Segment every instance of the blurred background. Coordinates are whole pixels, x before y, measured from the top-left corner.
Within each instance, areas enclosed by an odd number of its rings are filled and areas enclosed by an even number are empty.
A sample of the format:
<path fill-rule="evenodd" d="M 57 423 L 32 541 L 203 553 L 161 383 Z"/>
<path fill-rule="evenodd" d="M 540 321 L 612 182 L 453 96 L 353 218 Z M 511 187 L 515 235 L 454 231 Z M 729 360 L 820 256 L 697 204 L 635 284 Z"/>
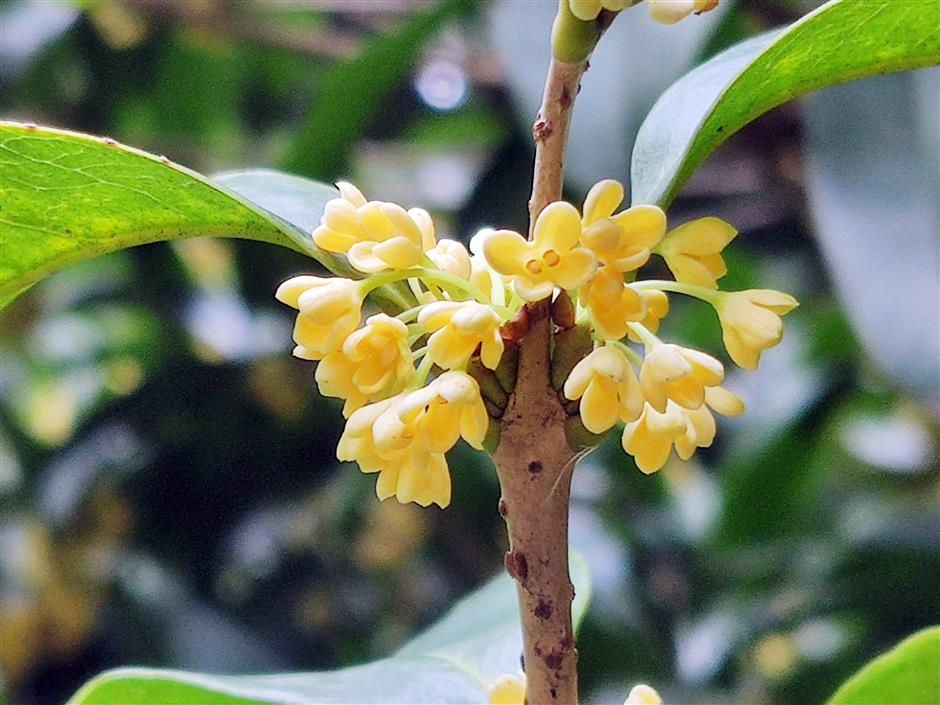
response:
<path fill-rule="evenodd" d="M 86 679 L 110 666 L 137 664 L 222 672 L 328 669 L 384 656 L 499 569 L 505 544 L 495 476 L 485 457 L 460 447 L 451 456 L 455 500 L 447 511 L 375 501 L 372 478 L 334 460 L 341 406 L 316 394 L 312 364 L 290 358 L 292 313 L 272 299 L 277 283 L 312 266 L 293 252 L 251 242 L 193 240 L 120 252 L 56 274 L 1 312 L 0 424 L 0 669 L 4 698 L 17 705 L 59 705 Z M 866 80 L 780 107 L 739 133 L 699 170 L 669 212 L 671 223 L 713 213 L 738 226 L 724 288 L 773 287 L 799 297 L 782 345 L 765 354 L 759 373 L 730 373 L 727 385 L 748 401 L 747 416 L 722 420 L 717 446 L 648 478 L 637 471 L 613 435 L 576 471 L 571 536 L 591 564 L 595 596 L 579 640 L 585 703 L 621 703 L 631 683 L 650 682 L 672 703 L 804 705 L 823 701 L 840 681 L 881 650 L 940 617 L 936 579 L 940 572 L 938 357 L 938 73 L 929 71 Z M 532 158 L 529 130 L 542 89 L 554 2 L 223 0 L 0 1 L 0 112 L 3 116 L 114 137 L 207 173 L 250 166 L 279 168 L 328 181 L 349 177 L 371 197 L 430 209 L 442 235 L 466 240 L 483 225 L 524 228 Z M 819 3 L 778 0 L 724 0 L 719 10 L 666 29 L 650 22 L 642 5 L 618 19 L 595 54 L 575 112 L 567 195 L 577 203 L 596 179 L 627 178 L 632 137 L 657 96 L 686 69 L 739 39 L 791 21 Z M 706 306 L 674 299 L 665 335 L 722 356 L 718 323 Z"/>

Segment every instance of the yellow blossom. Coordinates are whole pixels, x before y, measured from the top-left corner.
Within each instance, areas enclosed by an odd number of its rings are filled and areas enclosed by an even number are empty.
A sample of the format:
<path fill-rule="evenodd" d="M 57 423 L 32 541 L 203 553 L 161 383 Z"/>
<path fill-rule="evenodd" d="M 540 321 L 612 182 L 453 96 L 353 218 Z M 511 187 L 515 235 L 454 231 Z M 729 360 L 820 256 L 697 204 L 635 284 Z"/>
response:
<path fill-rule="evenodd" d="M 728 272 L 721 252 L 737 234 L 737 230 L 727 222 L 715 217 L 707 217 L 691 221 L 680 226 L 668 233 L 655 251 L 662 255 L 677 281 L 711 289 L 718 289 L 717 281 Z"/>
<path fill-rule="evenodd" d="M 637 418 L 643 407 L 643 394 L 632 366 L 621 351 L 611 346 L 604 346 L 596 349 L 584 358 L 574 367 L 565 383 L 563 391 L 567 399 L 580 399 L 580 415 L 584 427 L 593 433 L 599 434 L 611 428 L 618 420 L 631 421 Z"/>
<path fill-rule="evenodd" d="M 528 301 L 538 301 L 551 295 L 555 285 L 567 290 L 577 289 L 590 279 L 596 268 L 596 260 L 591 251 L 578 245 L 581 234 L 580 216 L 574 207 L 564 202 L 556 202 L 547 206 L 537 218 L 532 241 L 527 240 L 517 233 L 506 230 L 495 231 L 487 234 L 483 242 L 483 253 L 490 266 L 499 273 L 514 277 L 513 284 L 519 296 Z"/>
<path fill-rule="evenodd" d="M 622 445 L 625 451 L 633 456 L 638 468 L 646 474 L 657 472 L 665 463 L 674 444 L 680 459 L 687 460 L 697 447 L 708 447 L 713 440 L 715 431 L 714 419 L 705 405 L 695 409 L 686 409 L 669 400 L 663 412 L 658 412 L 647 402 L 639 418 L 625 425 L 622 437 Z"/>
<path fill-rule="evenodd" d="M 778 344 L 783 337 L 783 324 L 780 317 L 798 307 L 798 302 L 791 296 L 778 291 L 766 289 L 754 289 L 737 292 L 722 293 L 714 304 L 722 325 L 724 344 L 732 360 L 744 369 L 757 369 L 761 352 Z"/>
<path fill-rule="evenodd" d="M 574 16 L 581 20 L 588 21 L 596 19 L 602 9 L 610 11 L 621 11 L 639 0 L 568 0 L 571 11 Z"/>
<path fill-rule="evenodd" d="M 628 322 L 638 322 L 647 317 L 647 309 L 645 297 L 639 292 L 624 284 L 623 276 L 618 270 L 610 266 L 605 266 L 580 290 L 579 295 L 582 304 L 588 311 L 593 328 L 606 339 L 619 340 L 628 333 Z"/>
<path fill-rule="evenodd" d="M 427 255 L 440 270 L 466 280 L 470 279 L 471 273 L 471 265 L 470 256 L 466 248 L 462 243 L 448 239 L 442 239 L 437 242 L 436 246 L 427 251 Z"/>
<path fill-rule="evenodd" d="M 649 686 L 640 683 L 631 690 L 624 705 L 663 705 L 663 701 L 656 691 Z"/>
<path fill-rule="evenodd" d="M 634 457 L 639 469 L 647 474 L 657 471 L 665 464 L 673 444 L 680 459 L 687 460 L 692 456 L 697 448 L 711 446 L 716 432 L 715 420 L 709 408 L 723 415 L 736 416 L 744 413 L 744 404 L 735 394 L 721 387 L 716 386 L 705 389 L 705 403 L 694 409 L 683 408 L 671 400 L 667 401 L 664 411 L 659 412 L 646 402 L 638 419 L 626 424 L 622 438 L 622 445 L 625 451 Z"/>
<path fill-rule="evenodd" d="M 396 392 L 405 384 L 415 370 L 408 341 L 408 329 L 404 323 L 385 314 L 377 314 L 368 319 L 365 326 L 349 335 L 344 342 L 341 350 L 326 355 L 318 365 L 315 377 L 322 395 L 346 399 L 343 412 L 346 417 L 369 401 L 382 395 Z"/>
<path fill-rule="evenodd" d="M 337 457 L 341 460 L 355 460 L 364 473 L 379 472 L 376 493 L 381 500 L 394 496 L 402 503 L 415 502 L 423 506 L 435 503 L 444 508 L 450 503 L 451 483 L 444 453 L 452 448 L 460 436 L 476 449 L 481 449 L 488 425 L 488 417 L 476 381 L 464 372 L 451 371 L 443 374 L 421 389 L 401 393 L 394 397 L 358 409 L 349 418 L 337 449 Z"/>
<path fill-rule="evenodd" d="M 475 302 L 436 302 L 424 306 L 418 316 L 418 324 L 431 334 L 428 343 L 428 355 L 433 362 L 444 369 L 453 369 L 465 366 L 475 350 L 479 345 L 481 361 L 486 368 L 494 369 L 498 366 L 505 345 L 500 334 L 500 319 L 491 307 Z"/>
<path fill-rule="evenodd" d="M 640 371 L 640 383 L 647 401 L 655 410 L 661 413 L 665 411 L 668 399 L 683 407 L 693 409 L 700 407 L 705 401 L 705 388 L 719 385 L 724 375 L 723 366 L 718 360 L 702 352 L 669 343 L 655 345 L 647 353 Z"/>
<path fill-rule="evenodd" d="M 506 285 L 512 278 L 501 274 L 490 268 L 483 253 L 483 244 L 486 238 L 495 231 L 490 228 L 484 228 L 479 231 L 471 238 L 469 243 L 471 272 L 469 279 L 470 283 L 486 296 L 487 300 L 494 303 L 502 303 Z"/>
<path fill-rule="evenodd" d="M 381 500 L 394 496 L 402 503 L 415 502 L 424 507 L 434 503 L 443 508 L 449 504 L 451 492 L 450 476 L 444 454 L 429 451 L 422 443 L 416 442 L 403 444 L 393 447 L 376 442 L 374 430 L 377 422 L 390 412 L 394 413 L 394 404 L 407 396 L 403 394 L 358 409 L 349 418 L 337 448 L 337 459 L 356 461 L 363 473 L 379 473 L 375 492 Z"/>
<path fill-rule="evenodd" d="M 674 24 L 693 13 L 700 14 L 714 9 L 718 4 L 719 0 L 647 0 L 651 18 L 662 24 Z"/>
<path fill-rule="evenodd" d="M 638 292 L 643 299 L 645 316 L 638 322 L 649 331 L 654 334 L 659 330 L 661 319 L 667 315 L 669 310 L 669 301 L 666 293 L 659 290 L 639 290 Z M 630 340 L 638 343 L 642 342 L 642 338 L 631 330 L 628 330 L 628 336 Z"/>
<path fill-rule="evenodd" d="M 363 298 L 361 285 L 353 280 L 338 278 L 325 278 L 305 275 L 292 278 L 280 285 L 275 295 L 279 301 L 299 310 L 294 330 L 294 339 L 297 344 L 293 354 L 301 358 L 315 360 L 339 349 L 346 337 L 360 325 Z"/>
<path fill-rule="evenodd" d="M 624 187 L 617 181 L 608 179 L 597 183 L 589 192 L 584 203 L 582 221 L 583 230 L 581 240 L 584 245 L 593 251 L 599 262 L 622 272 L 635 271 L 649 260 L 651 250 L 663 237 L 666 227 L 666 216 L 661 209 L 653 205 L 640 205 L 631 207 L 617 214 L 613 214 L 624 198 Z"/>
<path fill-rule="evenodd" d="M 375 434 L 376 442 L 384 448 L 394 449 L 417 441 L 430 452 L 443 453 L 452 448 L 460 436 L 474 448 L 481 449 L 488 426 L 488 417 L 477 382 L 463 371 L 450 371 L 442 374 L 424 388 L 405 394 L 376 423 Z"/>
<path fill-rule="evenodd" d="M 509 674 L 504 674 L 496 679 L 489 689 L 488 695 L 489 701 L 489 705 L 525 705 L 525 700 L 526 680 L 524 674 L 515 675 Z"/>
<path fill-rule="evenodd" d="M 406 211 L 396 204 L 367 200 L 353 185 L 342 182 L 338 184 L 341 194 L 340 198 L 330 200 L 326 205 L 320 226 L 313 231 L 314 242 L 323 250 L 345 254 L 353 267 L 362 272 L 373 273 L 387 269 L 403 269 L 419 264 L 425 251 L 434 247 L 435 240 L 433 223 L 427 211 L 415 208 Z"/>

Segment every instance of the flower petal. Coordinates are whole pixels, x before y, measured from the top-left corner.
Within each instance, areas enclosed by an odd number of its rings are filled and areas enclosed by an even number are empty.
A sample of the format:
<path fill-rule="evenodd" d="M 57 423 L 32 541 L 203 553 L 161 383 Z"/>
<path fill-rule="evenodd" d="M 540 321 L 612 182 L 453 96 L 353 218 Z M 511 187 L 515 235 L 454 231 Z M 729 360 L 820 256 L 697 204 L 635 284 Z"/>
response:
<path fill-rule="evenodd" d="M 560 287 L 567 290 L 573 290 L 585 284 L 594 274 L 597 268 L 597 262 L 595 256 L 589 249 L 582 247 L 575 247 L 563 256 L 557 267 L 552 270 L 552 277 L 555 283 Z"/>
<path fill-rule="evenodd" d="M 628 208 L 611 219 L 624 230 L 626 241 L 632 245 L 647 248 L 651 248 L 658 244 L 665 234 L 667 221 L 665 213 L 659 207 L 652 205 L 639 205 Z"/>
<path fill-rule="evenodd" d="M 532 245 L 519 234 L 508 230 L 489 231 L 482 239 L 483 254 L 488 264 L 499 273 L 507 275 L 514 275 L 524 271 L 524 265 L 531 257 Z"/>
<path fill-rule="evenodd" d="M 583 209 L 583 223 L 587 225 L 601 218 L 609 218 L 624 199 L 624 188 L 617 180 L 607 179 L 599 182 L 592 187 L 585 198 Z"/>
<path fill-rule="evenodd" d="M 578 244 L 581 234 L 581 220 L 580 215 L 574 206 L 564 201 L 557 201 L 545 207 L 539 215 L 534 226 L 534 235 L 533 239 L 540 252 L 551 249 L 560 255 Z"/>

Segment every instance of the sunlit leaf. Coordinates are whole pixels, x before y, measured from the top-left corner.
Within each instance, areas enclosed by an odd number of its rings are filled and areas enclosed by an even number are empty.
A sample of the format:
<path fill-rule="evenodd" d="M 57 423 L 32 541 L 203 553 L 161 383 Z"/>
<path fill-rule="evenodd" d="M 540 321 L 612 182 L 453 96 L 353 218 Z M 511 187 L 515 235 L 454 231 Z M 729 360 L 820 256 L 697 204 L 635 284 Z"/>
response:
<path fill-rule="evenodd" d="M 60 130 L 4 122 L 0 126 L 0 244 L 4 253 L 0 265 L 0 306 L 40 279 L 70 264 L 135 245 L 180 238 L 202 236 L 246 238 L 278 244 L 321 259 L 308 234 L 198 174 L 162 158 L 106 139 Z"/>
<path fill-rule="evenodd" d="M 443 619 L 388 658 L 368 664 L 330 672 L 243 676 L 221 676 L 142 668 L 126 668 L 104 673 L 86 684 L 71 700 L 68 705 L 102 705 L 116 703 L 173 703 L 177 705 L 243 705 L 263 703 L 318 705 L 322 704 L 387 703 L 429 704 L 486 703 L 488 686 L 501 674 L 518 672 L 522 645 L 514 582 L 506 575 L 501 575 L 456 605 Z M 575 624 L 579 622 L 587 606 L 590 590 L 587 564 L 578 555 L 571 556 L 572 579 L 578 594 L 573 608 Z"/>
<path fill-rule="evenodd" d="M 776 106 L 813 90 L 859 78 L 940 63 L 940 6 L 933 0 L 833 0 L 786 28 L 750 39 L 725 51 L 683 77 L 663 94 L 641 127 L 634 149 L 631 170 L 633 203 L 669 204 L 696 167 L 718 146 L 747 123 Z"/>
<path fill-rule="evenodd" d="M 866 665 L 839 688 L 826 705 L 934 705 L 940 701 L 940 627 L 931 627 L 915 634 Z"/>

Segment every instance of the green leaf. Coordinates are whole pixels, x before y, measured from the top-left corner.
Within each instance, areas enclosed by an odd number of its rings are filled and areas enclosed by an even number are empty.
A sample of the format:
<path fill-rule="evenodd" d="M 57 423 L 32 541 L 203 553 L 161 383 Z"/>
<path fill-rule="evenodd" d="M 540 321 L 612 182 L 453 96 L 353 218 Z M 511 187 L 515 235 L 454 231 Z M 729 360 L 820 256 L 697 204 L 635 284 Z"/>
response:
<path fill-rule="evenodd" d="M 91 680 L 70 700 L 68 705 L 107 705 L 118 703 L 193 705 L 242 705 L 268 703 L 304 705 L 370 703 L 438 704 L 443 703 L 485 703 L 489 685 L 501 674 L 518 672 L 520 667 L 521 635 L 514 582 L 503 573 L 455 606 L 443 619 L 400 649 L 394 656 L 371 663 L 330 672 L 245 676 L 221 676 L 142 668 L 125 668 L 107 672 Z M 571 566 L 572 580 L 578 593 L 573 607 L 575 624 L 581 622 L 590 594 L 588 567 L 582 556 L 572 554 Z"/>
<path fill-rule="evenodd" d="M 761 35 L 734 46 L 694 70 L 671 86 L 653 107 L 638 134 L 631 164 L 632 203 L 656 203 L 667 207 L 694 169 L 727 138 L 761 114 L 791 99 L 823 87 L 865 77 L 940 63 L 940 5 L 934 0 L 833 0 L 786 28 Z"/>
<path fill-rule="evenodd" d="M 0 306 L 42 278 L 70 264 L 128 247 L 163 240 L 201 236 L 245 238 L 283 245 L 327 263 L 331 262 L 313 244 L 308 230 L 302 230 L 201 175 L 160 157 L 109 140 L 61 130 L 0 122 L 0 245 L 4 254 L 0 263 Z"/>
<path fill-rule="evenodd" d="M 352 59 L 336 64 L 325 72 L 309 112 L 284 161 L 284 167 L 289 171 L 320 178 L 332 178 L 346 170 L 350 151 L 363 132 L 379 114 L 395 88 L 399 86 L 421 54 L 424 45 L 446 22 L 474 5 L 463 0 L 444 0 L 426 11 L 416 13 L 394 32 L 381 34 L 370 41 L 359 55 Z"/>
<path fill-rule="evenodd" d="M 839 688 L 826 705 L 936 705 L 940 699 L 940 626 L 934 626 L 916 633 L 866 665 Z"/>

